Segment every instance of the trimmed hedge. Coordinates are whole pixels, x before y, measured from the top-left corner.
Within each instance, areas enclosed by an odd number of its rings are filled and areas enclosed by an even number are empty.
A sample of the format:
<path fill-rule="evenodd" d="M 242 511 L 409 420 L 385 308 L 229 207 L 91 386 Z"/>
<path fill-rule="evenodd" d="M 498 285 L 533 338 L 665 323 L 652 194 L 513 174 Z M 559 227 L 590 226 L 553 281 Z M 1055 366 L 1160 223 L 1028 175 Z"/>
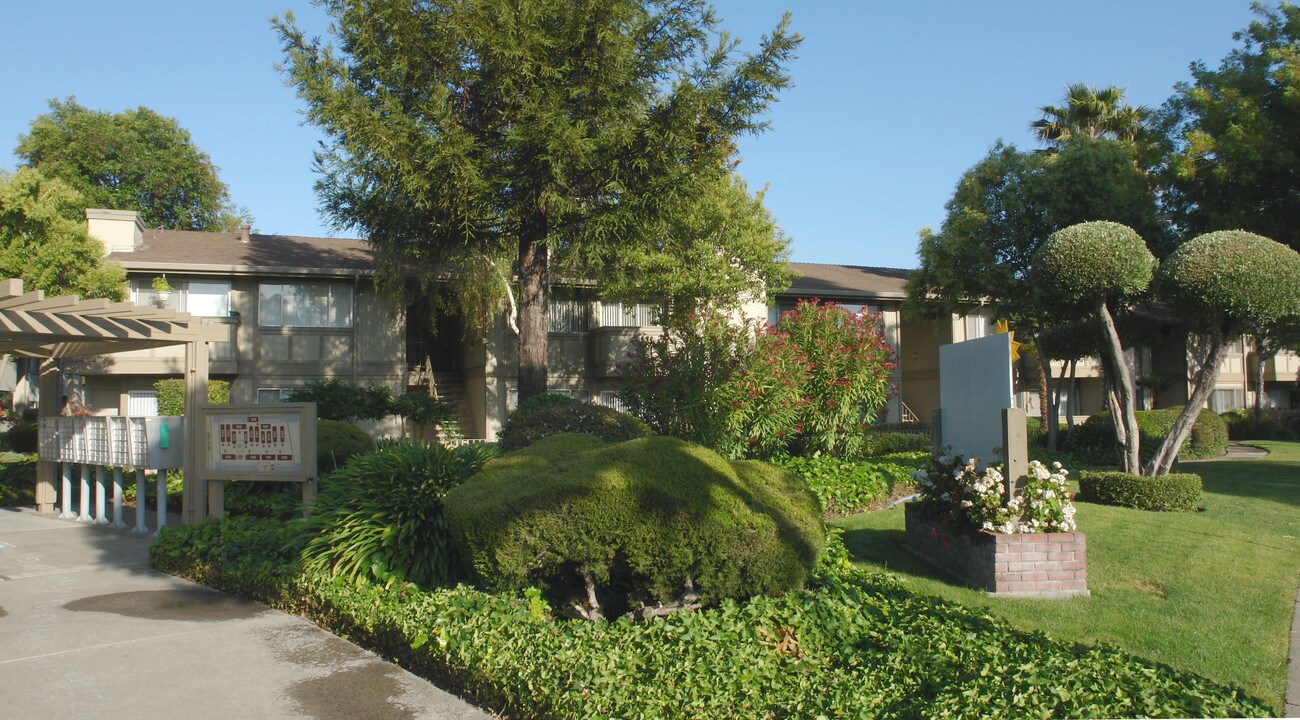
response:
<path fill-rule="evenodd" d="M 855 462 L 824 456 L 790 458 L 779 464 L 803 478 L 812 492 L 821 502 L 826 517 L 838 517 L 863 511 L 873 504 L 889 498 L 895 489 L 912 485 L 911 472 L 917 467 L 908 463 L 901 464 L 877 459 Z"/>
<path fill-rule="evenodd" d="M 704 447 L 662 435 L 609 446 L 585 435 L 560 434 L 489 463 L 480 474 L 446 495 L 447 523 L 471 578 L 484 589 L 518 591 L 537 585 L 556 606 L 592 610 L 587 584 L 592 583 L 602 613 L 610 617 L 658 603 L 671 604 L 692 593 L 705 605 L 724 599 L 785 592 L 801 587 L 821 548 L 824 536 L 819 507 L 802 482 L 781 468 L 756 461 L 731 461 Z"/>
<path fill-rule="evenodd" d="M 1155 477 L 1145 477 L 1117 471 L 1096 471 L 1082 470 L 1078 476 L 1080 491 L 1078 499 L 1085 502 L 1155 511 L 1195 511 L 1201 507 L 1203 496 L 1203 486 L 1201 476 L 1190 473 L 1172 473 L 1168 475 Z"/>
<path fill-rule="evenodd" d="M 374 446 L 374 439 L 363 430 L 343 421 L 320 419 L 317 423 L 317 473 L 322 476 L 343 466 L 355 455 L 372 450 Z"/>
<path fill-rule="evenodd" d="M 1234 409 L 1221 414 L 1227 428 L 1228 435 L 1231 440 L 1270 440 L 1293 441 L 1300 440 L 1300 411 L 1262 410 L 1257 424 L 1253 409 Z"/>
<path fill-rule="evenodd" d="M 179 416 L 184 414 L 185 389 L 183 378 L 165 378 L 155 382 L 154 387 L 157 398 L 158 412 L 160 416 Z M 224 405 L 229 403 L 230 382 L 222 380 L 209 379 L 207 395 L 209 404 L 218 405 Z"/>
<path fill-rule="evenodd" d="M 1065 446 L 1066 450 L 1079 456 L 1089 464 L 1100 465 L 1114 465 L 1120 460 L 1115 446 L 1114 424 L 1109 413 L 1099 413 L 1089 417 L 1087 421 L 1071 430 Z M 1179 452 L 1178 460 L 1182 461 L 1222 456 L 1227 452 L 1227 430 L 1222 418 L 1209 409 L 1203 409 Z M 1173 406 L 1168 408 L 1136 412 L 1140 436 L 1140 450 L 1144 460 L 1150 458 L 1167 435 L 1183 406 Z"/>
<path fill-rule="evenodd" d="M 1089 647 L 1015 629 L 981 609 L 969 609 L 912 592 L 890 576 L 843 569 L 822 575 L 813 589 L 738 603 L 725 600 L 719 607 L 640 622 L 593 623 L 555 619 L 536 593 L 490 595 L 464 586 L 426 591 L 404 584 L 340 583 L 318 573 L 301 571 L 277 546 L 285 534 L 275 523 L 230 519 L 167 528 L 150 549 L 151 566 L 303 615 L 485 707 L 521 719 L 692 718 L 696 719 L 858 717 L 1267 717 L 1270 708 L 1241 691 L 1101 646 Z"/>
<path fill-rule="evenodd" d="M 868 457 L 875 457 L 897 453 L 912 452 L 929 452 L 932 447 L 932 440 L 929 434 L 898 432 L 872 432 L 865 437 L 863 456 Z"/>
<path fill-rule="evenodd" d="M 526 402 L 523 407 L 510 415 L 499 433 L 498 440 L 500 447 L 507 451 L 521 449 L 552 435 L 563 433 L 580 433 L 594 436 L 609 442 L 620 442 L 644 437 L 650 433 L 647 425 L 638 418 L 603 406 L 575 401 L 568 402 L 551 400 L 555 395 L 544 395 Z"/>

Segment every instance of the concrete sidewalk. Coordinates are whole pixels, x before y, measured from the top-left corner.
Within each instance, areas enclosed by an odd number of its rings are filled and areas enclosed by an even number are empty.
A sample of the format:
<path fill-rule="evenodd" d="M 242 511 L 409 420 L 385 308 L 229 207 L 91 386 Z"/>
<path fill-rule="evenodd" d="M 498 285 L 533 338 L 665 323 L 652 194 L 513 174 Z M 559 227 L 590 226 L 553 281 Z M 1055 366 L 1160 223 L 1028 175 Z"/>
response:
<path fill-rule="evenodd" d="M 0 716 L 19 718 L 412 718 L 487 719 L 488 715 L 394 665 L 299 618 L 145 568 L 149 539 L 125 531 L 85 525 L 24 509 L 0 508 L 0 709 Z"/>

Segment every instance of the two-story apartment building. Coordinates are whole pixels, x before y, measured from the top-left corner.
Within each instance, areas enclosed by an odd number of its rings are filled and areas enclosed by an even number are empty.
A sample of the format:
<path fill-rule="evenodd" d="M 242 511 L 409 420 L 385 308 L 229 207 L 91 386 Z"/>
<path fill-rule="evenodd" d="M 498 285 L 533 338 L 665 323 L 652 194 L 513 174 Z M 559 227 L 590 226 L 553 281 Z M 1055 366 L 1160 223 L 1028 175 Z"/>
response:
<path fill-rule="evenodd" d="M 375 287 L 372 250 L 362 241 L 258 234 L 246 227 L 234 234 L 146 229 L 133 211 L 87 210 L 88 230 L 103 242 L 109 259 L 127 268 L 132 302 L 186 311 L 224 329 L 224 340 L 210 344 L 210 376 L 230 381 L 232 403 L 277 402 L 291 390 L 315 379 L 333 377 L 364 385 L 386 385 L 395 393 L 424 388 L 456 405 L 466 437 L 493 438 L 516 401 L 517 339 L 502 318 L 480 339 L 467 339 L 457 318 L 435 315 L 424 301 L 395 301 Z M 994 317 L 978 307 L 963 315 L 916 317 L 902 311 L 908 270 L 793 262 L 798 277 L 769 307 L 757 302 L 743 307 L 744 315 L 775 321 L 802 298 L 815 298 L 880 313 L 885 336 L 896 352 L 895 389 L 883 421 L 927 420 L 938 401 L 939 346 L 995 333 Z M 633 336 L 657 332 L 655 303 L 600 302 L 588 287 L 560 287 L 554 292 L 549 315 L 549 388 L 594 402 L 617 406 L 618 365 L 626 360 Z M 151 414 L 156 411 L 155 380 L 181 374 L 181 351 L 166 348 L 122 353 L 69 364 L 67 372 L 85 377 L 85 402 L 97 413 Z M 1164 374 L 1176 380 L 1147 395 L 1147 405 L 1168 406 L 1186 399 L 1191 353 L 1181 334 L 1133 352 L 1133 367 L 1138 376 Z M 1228 359 L 1213 401 L 1216 410 L 1243 406 L 1254 398 L 1249 347 L 1244 344 Z M 1100 369 L 1095 361 L 1080 362 L 1069 403 L 1078 417 L 1105 409 Z M 1265 366 L 1273 406 L 1295 407 L 1300 360 L 1284 352 Z M 1038 415 L 1037 379 L 1021 367 L 1019 405 Z M 381 436 L 401 433 L 397 418 L 371 428 Z M 154 283 L 162 277 L 171 291 L 159 294 Z"/>

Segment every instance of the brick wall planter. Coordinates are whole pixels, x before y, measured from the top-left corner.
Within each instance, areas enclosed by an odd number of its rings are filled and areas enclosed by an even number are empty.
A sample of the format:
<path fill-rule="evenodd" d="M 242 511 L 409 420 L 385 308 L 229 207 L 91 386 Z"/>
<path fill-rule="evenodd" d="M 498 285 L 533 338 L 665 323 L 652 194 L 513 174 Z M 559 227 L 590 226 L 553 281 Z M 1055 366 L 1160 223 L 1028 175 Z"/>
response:
<path fill-rule="evenodd" d="M 1059 598 L 1089 595 L 1086 579 L 1086 537 L 1080 532 L 1021 534 L 1001 534 L 984 531 L 974 532 L 947 524 L 944 520 L 927 516 L 918 502 L 905 505 L 905 545 L 910 551 L 963 583 L 1000 596 Z"/>

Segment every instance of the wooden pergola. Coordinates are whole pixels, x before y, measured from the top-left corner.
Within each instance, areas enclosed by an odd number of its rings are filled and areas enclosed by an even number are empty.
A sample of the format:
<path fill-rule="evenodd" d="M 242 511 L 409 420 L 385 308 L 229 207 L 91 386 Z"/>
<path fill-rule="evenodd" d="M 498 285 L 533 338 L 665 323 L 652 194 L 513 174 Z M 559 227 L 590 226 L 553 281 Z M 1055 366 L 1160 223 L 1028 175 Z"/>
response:
<path fill-rule="evenodd" d="M 178 345 L 185 345 L 184 373 L 186 412 L 184 459 L 185 478 L 182 516 L 184 523 L 198 522 L 207 515 L 207 498 L 196 478 L 198 450 L 203 439 L 198 423 L 187 419 L 207 398 L 208 374 L 208 341 L 223 339 L 222 329 L 207 325 L 186 313 L 138 306 L 132 303 L 103 300 L 82 300 L 75 296 L 45 297 L 42 291 L 24 292 L 22 279 L 0 279 L 0 354 L 40 359 L 38 416 L 42 418 L 59 414 L 59 360 Z M 36 506 L 41 513 L 53 510 L 55 499 L 55 463 L 38 461 L 36 481 Z"/>

